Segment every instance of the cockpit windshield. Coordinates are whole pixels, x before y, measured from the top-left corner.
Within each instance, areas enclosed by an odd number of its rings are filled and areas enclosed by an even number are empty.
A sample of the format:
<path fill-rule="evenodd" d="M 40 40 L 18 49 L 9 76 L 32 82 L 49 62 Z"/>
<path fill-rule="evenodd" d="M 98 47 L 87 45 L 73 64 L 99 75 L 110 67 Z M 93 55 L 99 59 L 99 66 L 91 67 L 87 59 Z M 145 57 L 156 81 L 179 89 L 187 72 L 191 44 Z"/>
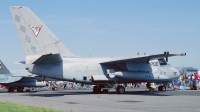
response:
<path fill-rule="evenodd" d="M 167 63 L 165 59 L 163 58 L 159 59 L 158 60 L 161 66 L 162 65 L 167 65 Z"/>

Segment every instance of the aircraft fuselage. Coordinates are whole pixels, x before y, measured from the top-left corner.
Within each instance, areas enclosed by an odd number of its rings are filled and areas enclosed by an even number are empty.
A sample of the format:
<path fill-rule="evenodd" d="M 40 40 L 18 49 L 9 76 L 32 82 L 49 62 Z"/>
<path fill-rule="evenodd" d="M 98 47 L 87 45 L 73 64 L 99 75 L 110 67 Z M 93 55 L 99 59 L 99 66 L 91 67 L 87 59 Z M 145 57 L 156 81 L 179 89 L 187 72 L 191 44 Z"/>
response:
<path fill-rule="evenodd" d="M 180 74 L 177 70 L 169 65 L 160 65 L 158 61 L 159 60 L 153 60 L 148 63 L 133 63 L 129 62 L 116 64 L 102 64 L 103 62 L 110 61 L 117 58 L 63 58 L 63 61 L 54 63 L 39 64 L 33 65 L 26 65 L 29 67 L 28 71 L 34 74 L 45 76 L 50 78 L 54 78 L 60 80 L 64 80 L 76 82 L 89 83 L 112 81 L 119 83 L 123 83 L 142 82 L 162 82 L 169 81 L 173 79 L 178 78 Z M 108 72 L 108 70 L 115 70 L 112 72 Z M 97 77 L 96 79 L 94 78 Z"/>

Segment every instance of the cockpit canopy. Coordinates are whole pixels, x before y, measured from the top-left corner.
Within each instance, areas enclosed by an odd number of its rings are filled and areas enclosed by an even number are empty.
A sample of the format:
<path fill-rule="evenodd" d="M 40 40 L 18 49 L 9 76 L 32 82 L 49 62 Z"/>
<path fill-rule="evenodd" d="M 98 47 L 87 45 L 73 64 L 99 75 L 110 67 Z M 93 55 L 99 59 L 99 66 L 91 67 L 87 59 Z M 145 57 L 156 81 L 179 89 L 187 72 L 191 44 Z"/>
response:
<path fill-rule="evenodd" d="M 165 59 L 163 58 L 159 59 L 158 60 L 161 66 L 163 65 L 167 65 L 167 63 Z"/>

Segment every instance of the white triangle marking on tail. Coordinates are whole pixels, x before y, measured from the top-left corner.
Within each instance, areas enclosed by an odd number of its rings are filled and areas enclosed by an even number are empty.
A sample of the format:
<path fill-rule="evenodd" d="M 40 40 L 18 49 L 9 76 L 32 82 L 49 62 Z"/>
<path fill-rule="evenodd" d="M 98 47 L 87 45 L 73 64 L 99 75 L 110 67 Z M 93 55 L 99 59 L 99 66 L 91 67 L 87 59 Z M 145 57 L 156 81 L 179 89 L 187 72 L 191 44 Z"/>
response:
<path fill-rule="evenodd" d="M 37 37 L 39 33 L 42 28 L 42 25 L 29 25 L 33 32 L 36 37 Z"/>

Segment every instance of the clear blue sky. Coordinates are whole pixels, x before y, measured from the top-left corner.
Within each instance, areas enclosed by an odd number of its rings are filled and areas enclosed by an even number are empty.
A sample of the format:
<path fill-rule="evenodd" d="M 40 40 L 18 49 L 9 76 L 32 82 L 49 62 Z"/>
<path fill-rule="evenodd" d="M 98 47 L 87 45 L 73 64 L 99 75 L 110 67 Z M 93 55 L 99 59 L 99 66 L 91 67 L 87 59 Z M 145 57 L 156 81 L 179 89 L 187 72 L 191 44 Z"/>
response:
<path fill-rule="evenodd" d="M 54 1 L 48 0 L 38 0 L 30 1 L 16 0 L 10 1 L 4 0 L 0 0 L 0 10 L 1 14 L 0 19 L 0 58 L 8 67 L 11 70 L 23 69 L 24 65 L 17 65 L 12 63 L 19 60 L 25 60 L 25 58 L 20 41 L 10 14 L 8 7 L 11 6 L 26 6 L 30 8 L 74 54 L 80 57 L 89 57 L 90 54 L 93 57 L 120 57 L 133 56 L 137 55 L 137 52 L 149 54 L 163 53 L 164 51 L 181 52 L 186 52 L 188 56 L 182 57 L 173 57 L 169 58 L 169 63 L 173 66 L 177 67 L 188 66 L 194 67 L 200 69 L 200 0 L 125 0 L 85 0 L 78 1 L 74 0 L 69 1 L 65 0 Z"/>

